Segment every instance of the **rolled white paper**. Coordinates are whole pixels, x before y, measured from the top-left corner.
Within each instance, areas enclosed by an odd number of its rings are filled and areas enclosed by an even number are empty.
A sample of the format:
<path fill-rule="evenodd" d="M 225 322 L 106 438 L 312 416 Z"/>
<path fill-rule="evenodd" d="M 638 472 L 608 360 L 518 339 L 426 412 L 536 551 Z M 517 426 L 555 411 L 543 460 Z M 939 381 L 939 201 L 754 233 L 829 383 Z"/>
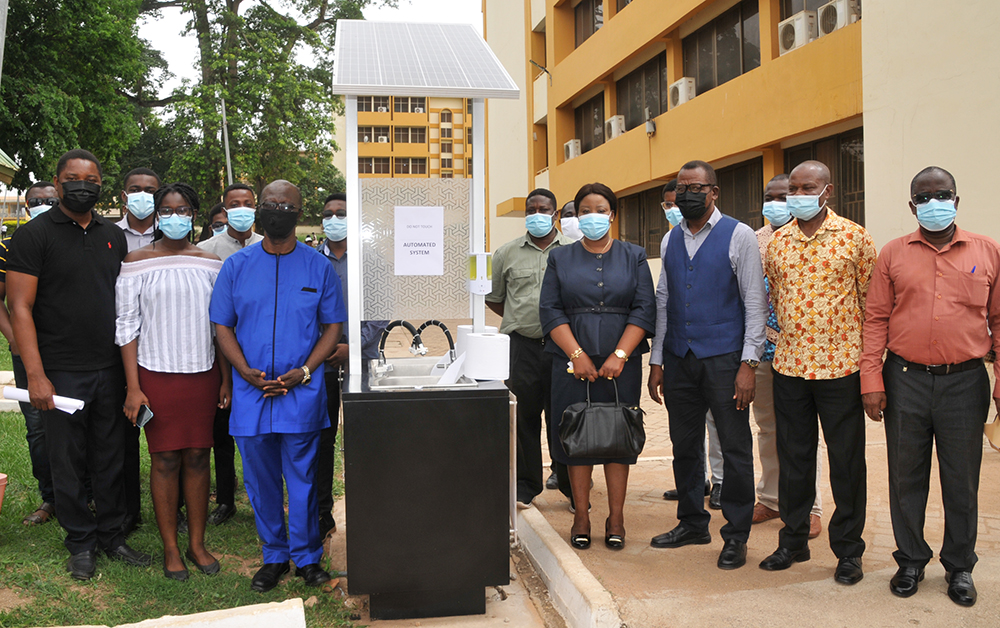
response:
<path fill-rule="evenodd" d="M 85 404 L 82 400 L 54 395 L 53 398 L 56 409 L 71 414 L 82 409 Z M 3 390 L 3 395 L 5 399 L 21 402 L 30 403 L 30 399 L 28 391 L 26 390 L 5 386 Z"/>
<path fill-rule="evenodd" d="M 471 333 L 473 333 L 473 325 L 458 325 L 455 338 L 456 350 L 456 354 L 460 355 L 466 352 L 466 336 Z M 492 326 L 484 326 L 484 333 L 497 333 L 498 329 Z"/>
<path fill-rule="evenodd" d="M 466 358 L 464 366 L 465 374 L 471 378 L 479 380 L 506 380 L 509 376 L 509 348 L 510 340 L 508 335 L 493 333 L 471 333 L 466 336 Z"/>

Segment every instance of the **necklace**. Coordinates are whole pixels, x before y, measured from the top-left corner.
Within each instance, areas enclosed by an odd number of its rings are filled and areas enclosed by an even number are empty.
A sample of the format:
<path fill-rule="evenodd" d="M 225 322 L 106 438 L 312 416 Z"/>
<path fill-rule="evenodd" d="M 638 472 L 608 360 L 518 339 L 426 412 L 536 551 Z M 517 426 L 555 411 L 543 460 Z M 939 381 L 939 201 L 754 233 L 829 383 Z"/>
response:
<path fill-rule="evenodd" d="M 611 246 L 614 240 L 610 237 L 607 243 L 602 250 L 596 251 L 587 246 L 586 242 L 586 238 L 580 240 L 585 249 L 593 254 L 602 254 L 606 252 Z"/>

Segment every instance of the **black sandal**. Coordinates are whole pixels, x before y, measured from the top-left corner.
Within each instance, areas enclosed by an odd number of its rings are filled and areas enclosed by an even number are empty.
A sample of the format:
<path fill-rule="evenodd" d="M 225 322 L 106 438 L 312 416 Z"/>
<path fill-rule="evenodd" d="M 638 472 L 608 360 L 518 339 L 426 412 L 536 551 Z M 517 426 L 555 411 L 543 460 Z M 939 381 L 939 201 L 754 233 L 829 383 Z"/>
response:
<path fill-rule="evenodd" d="M 622 550 L 624 546 L 624 542 L 625 534 L 609 534 L 607 531 L 609 524 L 609 518 L 606 521 L 606 529 L 605 544 L 609 549 L 616 550 Z"/>
<path fill-rule="evenodd" d="M 572 547 L 576 549 L 583 550 L 588 549 L 591 544 L 591 539 L 589 534 L 573 534 L 570 538 Z"/>

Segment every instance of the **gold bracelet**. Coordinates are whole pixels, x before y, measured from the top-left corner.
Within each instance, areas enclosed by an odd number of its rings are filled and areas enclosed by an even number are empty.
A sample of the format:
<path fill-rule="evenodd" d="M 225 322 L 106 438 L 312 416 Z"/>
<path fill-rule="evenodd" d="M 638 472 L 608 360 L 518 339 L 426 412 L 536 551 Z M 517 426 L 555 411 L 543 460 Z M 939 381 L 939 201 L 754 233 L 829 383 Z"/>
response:
<path fill-rule="evenodd" d="M 572 360 L 576 359 L 581 356 L 584 352 L 585 351 L 581 348 L 583 347 L 579 347 L 570 355 L 570 359 Z"/>

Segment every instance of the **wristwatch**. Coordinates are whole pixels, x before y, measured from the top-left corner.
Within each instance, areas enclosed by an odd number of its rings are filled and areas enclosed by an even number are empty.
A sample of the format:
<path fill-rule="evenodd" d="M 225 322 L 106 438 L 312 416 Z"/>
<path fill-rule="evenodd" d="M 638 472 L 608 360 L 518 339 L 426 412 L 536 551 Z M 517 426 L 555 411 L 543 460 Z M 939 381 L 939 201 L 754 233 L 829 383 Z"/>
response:
<path fill-rule="evenodd" d="M 628 356 L 624 350 L 620 349 L 616 349 L 613 354 L 620 359 L 625 360 L 627 360 Z"/>
<path fill-rule="evenodd" d="M 755 369 L 759 366 L 760 362 L 761 361 L 749 359 L 747 360 L 743 360 L 743 363 L 747 364 L 750 368 Z"/>
<path fill-rule="evenodd" d="M 310 370 L 307 365 L 302 365 L 300 368 L 304 371 L 304 376 L 301 382 L 303 384 L 308 384 L 311 380 L 311 374 Z"/>

